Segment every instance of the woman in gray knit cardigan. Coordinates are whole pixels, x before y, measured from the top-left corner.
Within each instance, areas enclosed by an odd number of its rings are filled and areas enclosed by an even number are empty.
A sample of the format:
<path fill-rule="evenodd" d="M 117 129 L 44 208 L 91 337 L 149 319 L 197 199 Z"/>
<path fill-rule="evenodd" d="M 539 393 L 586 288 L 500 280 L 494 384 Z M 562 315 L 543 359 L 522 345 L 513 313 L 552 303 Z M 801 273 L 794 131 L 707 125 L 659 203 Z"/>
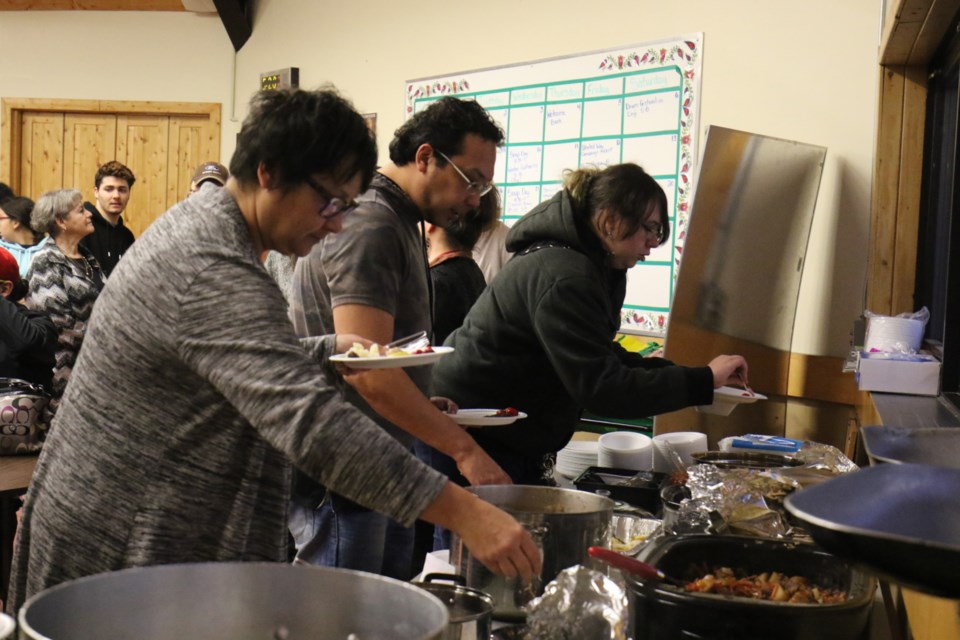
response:
<path fill-rule="evenodd" d="M 419 461 L 340 396 L 326 357 L 349 346 L 356 336 L 295 337 L 281 293 L 258 259 L 266 249 L 303 256 L 326 234 L 340 230 L 340 220 L 372 178 L 377 148 L 361 116 L 333 91 L 262 91 L 254 100 L 240 132 L 228 182 L 222 189 L 203 189 L 162 215 L 136 242 L 113 273 L 94 310 L 84 345 L 50 436 L 43 448 L 26 501 L 22 529 L 13 564 L 9 609 L 16 610 L 28 596 L 69 579 L 129 567 L 183 562 L 285 560 L 291 463 L 337 492 L 410 526 L 419 517 L 458 532 L 475 557 L 497 573 L 528 579 L 541 571 L 537 546 L 515 519 L 455 485 Z"/>

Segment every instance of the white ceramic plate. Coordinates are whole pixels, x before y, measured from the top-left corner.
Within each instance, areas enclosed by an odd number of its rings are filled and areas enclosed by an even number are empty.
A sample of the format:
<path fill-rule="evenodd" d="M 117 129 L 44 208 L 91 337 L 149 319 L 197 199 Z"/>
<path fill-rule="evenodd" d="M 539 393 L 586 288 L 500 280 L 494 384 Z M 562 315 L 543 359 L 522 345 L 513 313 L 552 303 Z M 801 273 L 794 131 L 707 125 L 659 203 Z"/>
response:
<path fill-rule="evenodd" d="M 345 354 L 338 354 L 330 357 L 330 361 L 341 363 L 351 368 L 376 369 L 410 367 L 430 364 L 435 362 L 445 355 L 454 351 L 454 347 L 435 346 L 432 353 L 404 355 L 400 356 L 356 357 L 349 357 Z"/>
<path fill-rule="evenodd" d="M 526 418 L 527 414 L 520 412 L 515 416 L 493 416 L 499 410 L 495 409 L 462 409 L 454 414 L 449 414 L 451 418 L 457 423 L 464 426 L 503 426 L 511 424 L 517 420 Z"/>

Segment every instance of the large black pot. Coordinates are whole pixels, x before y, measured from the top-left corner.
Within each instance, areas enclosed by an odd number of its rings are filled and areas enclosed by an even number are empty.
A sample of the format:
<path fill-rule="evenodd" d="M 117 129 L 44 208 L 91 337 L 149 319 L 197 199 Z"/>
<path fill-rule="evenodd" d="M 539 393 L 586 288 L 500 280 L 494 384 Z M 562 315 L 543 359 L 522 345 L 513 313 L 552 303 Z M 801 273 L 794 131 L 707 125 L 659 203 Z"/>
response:
<path fill-rule="evenodd" d="M 837 604 L 788 604 L 709 594 L 687 592 L 667 585 L 646 583 L 635 577 L 627 575 L 632 637 L 636 640 L 673 640 L 677 638 L 701 638 L 714 640 L 772 638 L 779 640 L 857 640 L 866 636 L 876 585 L 873 579 L 854 570 L 841 560 L 811 545 L 801 545 L 775 540 L 738 536 L 691 535 L 687 536 L 667 536 L 654 541 L 641 552 L 640 559 L 655 566 L 668 576 L 688 581 L 700 577 L 703 568 L 724 566 L 754 574 L 773 571 L 806 577 L 819 586 L 844 590 L 849 595 L 845 602 Z"/>

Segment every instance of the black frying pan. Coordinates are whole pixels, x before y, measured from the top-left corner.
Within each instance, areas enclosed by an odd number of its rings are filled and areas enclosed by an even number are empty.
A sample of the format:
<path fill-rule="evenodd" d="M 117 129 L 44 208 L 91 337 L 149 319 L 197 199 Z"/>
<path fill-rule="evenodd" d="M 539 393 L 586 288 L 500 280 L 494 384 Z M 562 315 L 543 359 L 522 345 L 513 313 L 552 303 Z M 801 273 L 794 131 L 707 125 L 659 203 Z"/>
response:
<path fill-rule="evenodd" d="M 960 583 L 956 571 L 960 561 L 960 470 L 916 464 L 882 464 L 831 479 L 788 496 L 784 505 L 802 524 L 818 544 L 828 551 L 862 566 L 865 570 L 894 582 L 940 597 L 960 598 Z"/>

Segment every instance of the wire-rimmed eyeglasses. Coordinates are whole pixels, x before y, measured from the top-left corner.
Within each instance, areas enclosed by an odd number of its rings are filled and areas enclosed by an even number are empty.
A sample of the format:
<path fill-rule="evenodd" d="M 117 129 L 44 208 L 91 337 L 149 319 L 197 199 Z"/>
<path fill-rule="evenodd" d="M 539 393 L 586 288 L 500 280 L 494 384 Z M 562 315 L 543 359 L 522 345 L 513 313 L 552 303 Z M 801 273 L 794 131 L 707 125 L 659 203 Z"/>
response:
<path fill-rule="evenodd" d="M 359 204 L 355 199 L 348 202 L 331 194 L 321 185 L 310 176 L 305 176 L 304 182 L 308 185 L 322 197 L 326 203 L 320 210 L 320 216 L 326 219 L 334 218 L 339 215 L 346 215 L 359 206 Z"/>
<path fill-rule="evenodd" d="M 491 191 L 495 185 L 491 182 L 480 182 L 472 180 L 443 152 L 436 150 L 436 153 L 446 160 L 455 170 L 466 183 L 466 188 L 467 192 L 482 197 Z"/>

